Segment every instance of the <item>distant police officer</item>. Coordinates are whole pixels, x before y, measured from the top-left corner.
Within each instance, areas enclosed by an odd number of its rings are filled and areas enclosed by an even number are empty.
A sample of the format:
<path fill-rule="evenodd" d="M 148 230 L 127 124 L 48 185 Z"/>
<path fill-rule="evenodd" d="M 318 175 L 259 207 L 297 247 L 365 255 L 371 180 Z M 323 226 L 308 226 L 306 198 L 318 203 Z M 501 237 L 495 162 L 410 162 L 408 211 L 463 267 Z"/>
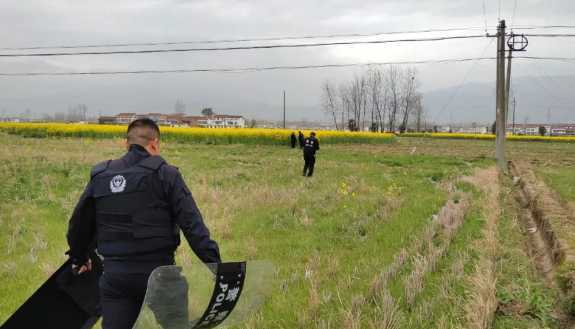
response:
<path fill-rule="evenodd" d="M 179 235 L 180 229 L 197 256 L 205 263 L 221 263 L 218 245 L 213 241 L 190 192 L 177 168 L 169 165 L 160 156 L 160 131 L 155 122 L 149 119 L 138 119 L 130 124 L 127 131 L 127 142 L 128 152 L 120 159 L 102 162 L 92 169 L 91 178 L 70 219 L 67 237 L 70 249 L 68 253 L 76 270 L 80 273 L 91 270 L 88 252 L 95 247 L 103 257 L 104 272 L 100 280 L 100 292 L 104 329 L 131 329 L 137 317 L 145 295 L 148 277 L 155 267 L 174 264 L 174 253 L 180 242 Z"/>
<path fill-rule="evenodd" d="M 297 138 L 296 137 L 295 132 L 292 132 L 290 136 L 290 140 L 291 148 L 295 148 L 297 142 Z"/>
<path fill-rule="evenodd" d="M 311 132 L 310 137 L 306 138 L 304 142 L 303 153 L 305 163 L 303 171 L 303 176 L 311 177 L 313 175 L 315 160 L 315 155 L 316 151 L 320 149 L 318 140 L 315 136 L 315 132 Z"/>
<path fill-rule="evenodd" d="M 302 148 L 304 147 L 304 143 L 305 139 L 304 135 L 300 130 L 298 133 L 298 141 L 301 149 Z"/>

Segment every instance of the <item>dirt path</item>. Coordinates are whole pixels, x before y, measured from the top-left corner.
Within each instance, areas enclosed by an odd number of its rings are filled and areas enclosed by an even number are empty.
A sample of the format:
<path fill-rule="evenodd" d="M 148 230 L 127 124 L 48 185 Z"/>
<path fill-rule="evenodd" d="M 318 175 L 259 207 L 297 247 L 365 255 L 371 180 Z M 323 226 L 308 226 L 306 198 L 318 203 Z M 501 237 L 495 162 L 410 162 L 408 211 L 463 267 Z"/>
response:
<path fill-rule="evenodd" d="M 477 169 L 473 176 L 465 177 L 461 180 L 472 184 L 481 190 L 484 195 L 482 210 L 486 223 L 483 231 L 484 235 L 483 239 L 478 241 L 477 249 L 480 250 L 480 257 L 474 272 L 470 278 L 471 290 L 469 302 L 466 306 L 466 310 L 467 328 L 474 329 L 479 329 L 490 328 L 497 308 L 496 289 L 496 259 L 498 246 L 497 233 L 497 223 L 501 213 L 501 209 L 499 205 L 499 178 L 497 169 L 494 166 L 486 169 Z"/>

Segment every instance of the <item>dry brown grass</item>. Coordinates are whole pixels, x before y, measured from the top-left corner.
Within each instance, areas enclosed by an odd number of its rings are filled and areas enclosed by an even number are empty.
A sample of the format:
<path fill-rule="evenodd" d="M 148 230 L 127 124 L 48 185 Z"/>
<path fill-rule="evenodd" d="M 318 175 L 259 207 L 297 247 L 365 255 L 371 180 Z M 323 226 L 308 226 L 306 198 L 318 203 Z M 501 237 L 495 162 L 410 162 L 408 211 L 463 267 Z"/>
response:
<path fill-rule="evenodd" d="M 389 292 L 385 287 L 381 287 L 378 295 L 379 297 L 376 302 L 375 313 L 376 311 L 374 318 L 369 321 L 370 328 L 375 329 L 394 329 L 399 328 L 402 318 L 402 314 L 400 309 L 393 298 Z"/>
<path fill-rule="evenodd" d="M 499 186 L 498 171 L 493 167 L 488 169 L 477 170 L 473 176 L 465 179 L 483 191 L 485 199 L 483 209 L 483 213 L 486 220 L 486 224 L 484 230 L 484 238 L 476 244 L 477 249 L 480 250 L 480 257 L 478 263 L 476 264 L 475 271 L 469 279 L 470 286 L 471 286 L 467 305 L 465 306 L 466 314 L 467 327 L 471 329 L 483 329 L 490 328 L 493 321 L 494 316 L 498 303 L 496 297 L 496 273 L 495 264 L 497 255 L 498 241 L 496 236 L 497 222 L 500 216 L 499 197 Z"/>
<path fill-rule="evenodd" d="M 351 304 L 343 313 L 344 319 L 343 324 L 343 328 L 348 329 L 362 329 L 361 325 L 362 309 L 366 302 L 364 296 L 359 295 L 352 298 Z"/>
<path fill-rule="evenodd" d="M 445 255 L 454 236 L 458 228 L 462 225 L 469 206 L 467 199 L 467 194 L 462 197 L 458 197 L 457 202 L 453 199 L 450 199 L 434 218 L 432 222 L 427 226 L 418 243 L 416 249 L 423 254 L 417 254 L 410 259 L 413 267 L 411 272 L 406 279 L 404 283 L 404 293 L 406 303 L 410 308 L 414 306 L 417 297 L 423 290 L 423 285 L 425 277 L 428 273 L 435 271 L 439 260 Z M 437 227 L 441 228 L 440 240 L 435 244 L 434 239 L 437 235 Z"/>
<path fill-rule="evenodd" d="M 402 248 L 394 257 L 394 259 L 391 264 L 386 267 L 381 273 L 381 274 L 374 279 L 374 283 L 371 285 L 376 285 L 380 282 L 386 284 L 394 279 L 403 266 L 408 261 L 409 253 L 406 248 Z"/>

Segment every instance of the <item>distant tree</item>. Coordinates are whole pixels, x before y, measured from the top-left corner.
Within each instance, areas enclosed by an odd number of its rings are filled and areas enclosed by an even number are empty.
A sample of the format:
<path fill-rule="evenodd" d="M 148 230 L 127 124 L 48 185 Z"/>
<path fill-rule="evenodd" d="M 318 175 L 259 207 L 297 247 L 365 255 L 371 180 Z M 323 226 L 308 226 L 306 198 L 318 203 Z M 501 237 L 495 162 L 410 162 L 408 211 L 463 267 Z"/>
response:
<path fill-rule="evenodd" d="M 406 125 L 402 122 L 399 126 L 399 133 L 402 134 L 406 131 Z"/>
<path fill-rule="evenodd" d="M 41 120 L 45 122 L 49 122 L 54 121 L 54 117 L 48 113 L 44 113 L 43 115 L 42 113 Z"/>
<path fill-rule="evenodd" d="M 330 116 L 334 120 L 335 129 L 338 130 L 338 124 L 337 120 L 338 116 L 338 112 L 339 110 L 337 104 L 337 91 L 336 87 L 332 85 L 329 81 L 325 81 L 322 87 L 323 97 L 323 102 L 322 106 L 324 112 Z"/>
<path fill-rule="evenodd" d="M 492 126 L 491 127 L 491 132 L 492 134 L 496 134 L 496 122 L 493 122 Z"/>
<path fill-rule="evenodd" d="M 214 112 L 212 108 L 204 108 L 203 110 L 202 108 L 201 114 L 205 116 L 210 116 L 214 115 Z"/>
<path fill-rule="evenodd" d="M 67 114 L 65 120 L 68 121 L 74 122 L 81 121 L 86 121 L 87 119 L 88 113 L 88 109 L 86 105 L 84 104 L 76 104 L 78 105 L 70 106 L 68 109 Z"/>
<path fill-rule="evenodd" d="M 379 126 L 377 122 L 372 122 L 370 127 L 370 131 L 373 132 L 378 132 L 379 130 Z"/>
<path fill-rule="evenodd" d="M 539 133 L 541 136 L 545 136 L 547 132 L 547 130 L 545 126 L 539 126 L 539 130 L 538 128 Z"/>
<path fill-rule="evenodd" d="M 178 99 L 174 105 L 174 111 L 181 114 L 186 112 L 186 106 L 184 102 L 180 99 Z"/>
<path fill-rule="evenodd" d="M 348 129 L 351 131 L 359 131 L 359 127 L 356 120 L 354 119 L 350 119 L 348 122 Z"/>
<path fill-rule="evenodd" d="M 255 119 L 250 119 L 252 120 L 249 120 L 248 124 L 248 128 L 255 128 L 257 125 L 257 123 Z"/>

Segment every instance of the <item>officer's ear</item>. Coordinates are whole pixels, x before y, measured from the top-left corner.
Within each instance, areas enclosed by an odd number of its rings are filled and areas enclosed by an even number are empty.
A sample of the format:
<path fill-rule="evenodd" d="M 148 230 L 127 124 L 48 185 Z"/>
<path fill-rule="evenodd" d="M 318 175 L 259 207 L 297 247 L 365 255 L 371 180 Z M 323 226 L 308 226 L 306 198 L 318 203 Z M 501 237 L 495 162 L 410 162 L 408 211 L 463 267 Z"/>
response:
<path fill-rule="evenodd" d="M 160 139 L 156 138 L 150 141 L 149 142 L 146 148 L 148 152 L 152 155 L 159 155 L 160 153 L 160 149 L 159 140 Z"/>

